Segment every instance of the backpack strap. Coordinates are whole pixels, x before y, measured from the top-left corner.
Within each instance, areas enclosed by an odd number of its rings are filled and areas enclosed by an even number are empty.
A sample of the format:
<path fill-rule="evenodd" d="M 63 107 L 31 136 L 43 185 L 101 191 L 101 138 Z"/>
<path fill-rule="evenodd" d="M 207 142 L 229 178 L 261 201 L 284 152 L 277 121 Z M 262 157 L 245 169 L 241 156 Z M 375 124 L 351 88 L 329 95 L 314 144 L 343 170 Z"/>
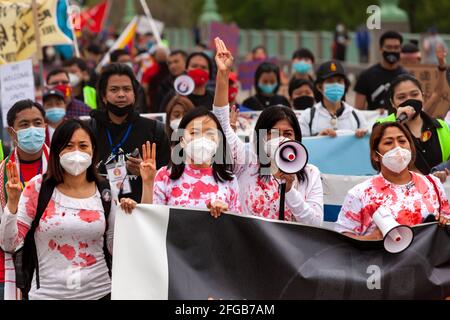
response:
<path fill-rule="evenodd" d="M 106 226 L 105 232 L 108 229 L 108 218 L 110 214 L 111 208 L 111 204 L 112 196 L 109 182 L 105 179 L 99 179 L 96 183 L 98 189 L 101 196 L 101 200 L 104 211 Z M 112 276 L 112 257 L 108 249 L 106 236 L 104 236 L 104 244 L 103 248 L 105 259 L 110 277 Z"/>
<path fill-rule="evenodd" d="M 439 190 L 434 180 L 428 175 L 424 176 L 431 182 L 434 188 L 435 192 L 436 193 L 439 204 L 439 212 L 438 221 L 440 221 L 441 211 L 441 207 L 442 207 L 441 203 L 441 199 L 440 195 Z"/>
<path fill-rule="evenodd" d="M 316 111 L 316 109 L 314 106 L 310 108 L 310 120 L 308 125 L 309 125 L 310 134 L 311 136 L 313 135 L 312 132 L 312 127 L 313 119 L 315 115 Z"/>
<path fill-rule="evenodd" d="M 50 181 L 46 180 L 46 174 L 42 178 L 41 190 L 40 189 L 35 217 L 25 238 L 23 249 L 17 252 L 16 256 L 16 260 L 19 260 L 19 266 L 17 266 L 21 272 L 22 278 L 16 279 L 17 287 L 25 289 L 27 294 L 30 288 L 34 269 L 36 273 L 36 286 L 38 290 L 40 288 L 39 269 L 35 239 L 34 235 L 36 230 L 39 225 L 40 220 L 52 196 L 55 186 Z M 29 268 L 28 270 L 30 271 L 28 275 L 23 273 L 24 268 Z"/>
<path fill-rule="evenodd" d="M 100 193 L 103 207 L 105 214 L 105 218 L 108 218 L 110 213 L 111 207 L 111 193 L 110 186 L 109 182 L 105 179 L 99 179 L 96 183 L 98 189 Z"/>
<path fill-rule="evenodd" d="M 360 129 L 360 121 L 358 116 L 355 110 L 352 110 L 352 113 L 357 123 L 357 129 Z"/>

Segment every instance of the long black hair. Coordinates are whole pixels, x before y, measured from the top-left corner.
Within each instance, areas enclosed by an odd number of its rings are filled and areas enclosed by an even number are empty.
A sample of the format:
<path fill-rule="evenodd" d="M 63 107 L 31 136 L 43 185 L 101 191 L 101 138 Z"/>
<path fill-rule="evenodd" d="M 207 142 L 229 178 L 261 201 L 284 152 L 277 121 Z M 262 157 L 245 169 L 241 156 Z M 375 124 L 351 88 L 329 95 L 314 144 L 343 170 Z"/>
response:
<path fill-rule="evenodd" d="M 261 94 L 262 92 L 258 85 L 261 77 L 263 73 L 275 73 L 277 81 L 277 85 L 273 93 L 273 94 L 277 94 L 278 90 L 279 90 L 281 81 L 280 78 L 280 71 L 279 67 L 275 64 L 270 62 L 262 62 L 258 67 L 255 73 L 254 79 L 254 83 L 255 89 L 258 94 Z"/>
<path fill-rule="evenodd" d="M 186 156 L 183 149 L 180 144 L 184 131 L 190 122 L 197 118 L 205 116 L 210 118 L 215 122 L 220 133 L 219 138 L 218 149 L 212 163 L 213 175 L 216 182 L 230 181 L 234 179 L 232 161 L 225 135 L 218 119 L 212 112 L 202 107 L 196 107 L 196 108 L 188 112 L 182 119 L 176 133 L 177 138 L 176 145 L 173 149 L 171 158 L 169 162 L 168 168 L 170 168 L 170 179 L 175 180 L 179 179 L 183 173 L 185 168 L 185 162 Z M 174 159 L 181 159 L 184 161 L 174 161 Z M 221 155 L 222 155 L 221 159 L 216 158 Z"/>
<path fill-rule="evenodd" d="M 294 130 L 295 140 L 301 142 L 302 140 L 302 134 L 300 126 L 296 115 L 291 108 L 284 106 L 279 105 L 277 106 L 271 106 L 265 109 L 260 115 L 255 126 L 254 138 L 254 142 L 256 145 L 256 150 L 260 164 L 260 177 L 261 175 L 261 168 L 270 168 L 270 163 L 265 164 L 260 162 L 261 155 L 265 156 L 265 150 L 260 148 L 264 145 L 260 140 L 262 137 L 261 133 L 264 131 L 269 132 L 275 126 L 277 122 L 284 120 L 288 121 Z M 295 174 L 300 182 L 307 181 L 307 176 L 304 168 Z M 263 175 L 264 178 L 268 178 L 269 176 Z"/>
<path fill-rule="evenodd" d="M 83 121 L 76 119 L 70 119 L 63 123 L 56 129 L 51 142 L 48 167 L 46 179 L 56 186 L 59 184 L 64 182 L 64 170 L 60 163 L 60 154 L 70 142 L 73 135 L 76 130 L 81 129 L 85 131 L 89 135 L 91 142 L 93 151 L 92 158 L 92 164 L 87 170 L 86 177 L 89 182 L 98 182 L 100 179 L 96 167 L 98 160 L 98 150 L 95 136 L 90 127 Z"/>

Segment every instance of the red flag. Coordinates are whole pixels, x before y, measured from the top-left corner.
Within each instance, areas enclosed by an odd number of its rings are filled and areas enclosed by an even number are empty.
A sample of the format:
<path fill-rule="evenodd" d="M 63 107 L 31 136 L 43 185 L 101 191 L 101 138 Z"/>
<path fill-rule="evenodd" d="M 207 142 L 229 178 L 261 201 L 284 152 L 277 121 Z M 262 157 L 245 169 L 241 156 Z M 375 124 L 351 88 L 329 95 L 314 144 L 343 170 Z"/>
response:
<path fill-rule="evenodd" d="M 98 33 L 102 31 L 104 21 L 106 17 L 108 6 L 108 1 L 105 1 L 81 13 L 79 17 L 79 30 L 84 30 L 82 29 L 87 28 L 90 32 L 94 33 Z"/>

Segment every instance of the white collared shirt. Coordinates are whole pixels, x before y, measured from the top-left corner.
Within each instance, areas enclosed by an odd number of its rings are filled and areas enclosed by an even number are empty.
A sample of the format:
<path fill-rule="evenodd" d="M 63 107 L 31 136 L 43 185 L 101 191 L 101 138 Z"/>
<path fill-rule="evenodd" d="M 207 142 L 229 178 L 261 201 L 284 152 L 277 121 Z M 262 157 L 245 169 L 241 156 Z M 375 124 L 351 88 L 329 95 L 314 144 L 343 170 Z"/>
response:
<path fill-rule="evenodd" d="M 368 129 L 365 117 L 356 109 L 343 101 L 344 111 L 336 120 L 336 126 L 332 126 L 332 117 L 328 110 L 323 106 L 322 102 L 320 102 L 311 107 L 316 109 L 311 125 L 311 129 L 310 130 L 311 109 L 307 109 L 301 113 L 300 124 L 303 136 L 312 136 L 317 135 L 325 129 L 346 130 L 356 131 L 358 129 Z M 355 113 L 359 121 L 359 127 L 354 114 Z"/>

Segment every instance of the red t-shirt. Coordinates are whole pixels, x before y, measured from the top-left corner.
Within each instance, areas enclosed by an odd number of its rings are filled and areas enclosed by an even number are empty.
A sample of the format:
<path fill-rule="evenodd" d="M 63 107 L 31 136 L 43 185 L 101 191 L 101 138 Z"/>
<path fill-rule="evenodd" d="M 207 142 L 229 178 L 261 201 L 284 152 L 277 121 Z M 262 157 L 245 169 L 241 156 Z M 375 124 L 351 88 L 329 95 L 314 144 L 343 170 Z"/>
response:
<path fill-rule="evenodd" d="M 22 180 L 26 183 L 42 171 L 42 161 L 40 158 L 40 160 L 30 163 L 20 163 L 21 178 L 21 182 Z M 4 253 L 0 248 L 0 283 L 4 283 L 5 281 L 5 266 Z"/>
<path fill-rule="evenodd" d="M 27 163 L 21 162 L 20 165 L 21 181 L 26 183 L 37 175 L 41 173 L 42 169 L 42 160 L 40 159 L 36 161 L 31 163 Z"/>

